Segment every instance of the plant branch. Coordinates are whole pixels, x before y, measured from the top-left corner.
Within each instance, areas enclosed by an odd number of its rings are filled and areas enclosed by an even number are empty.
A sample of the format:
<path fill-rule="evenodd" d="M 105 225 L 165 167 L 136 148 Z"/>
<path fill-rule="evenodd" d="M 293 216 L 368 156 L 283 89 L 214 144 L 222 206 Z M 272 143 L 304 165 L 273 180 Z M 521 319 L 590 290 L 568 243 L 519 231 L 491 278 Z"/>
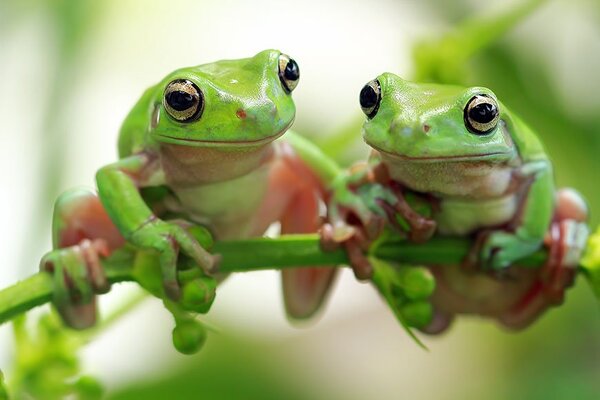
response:
<path fill-rule="evenodd" d="M 228 273 L 316 266 L 336 266 L 348 264 L 347 254 L 342 249 L 326 252 L 321 249 L 318 234 L 288 235 L 276 239 L 266 238 L 258 238 L 243 240 L 217 242 L 212 250 L 222 256 L 218 272 Z M 373 256 L 390 261 L 411 264 L 426 264 L 455 265 L 460 263 L 470 249 L 471 243 L 468 239 L 450 238 L 435 238 L 423 244 L 416 244 L 400 240 L 386 241 L 373 248 L 371 252 Z M 35 307 L 52 301 L 54 286 L 53 279 L 50 274 L 43 272 L 32 276 L 0 291 L 0 324 Z M 111 283 L 134 281 L 133 272 L 133 250 L 130 248 L 117 251 L 102 261 L 107 277 Z M 546 255 L 545 251 L 539 251 L 519 261 L 519 267 L 538 267 L 544 262 Z M 199 272 L 186 270 L 179 272 L 180 279 Z"/>

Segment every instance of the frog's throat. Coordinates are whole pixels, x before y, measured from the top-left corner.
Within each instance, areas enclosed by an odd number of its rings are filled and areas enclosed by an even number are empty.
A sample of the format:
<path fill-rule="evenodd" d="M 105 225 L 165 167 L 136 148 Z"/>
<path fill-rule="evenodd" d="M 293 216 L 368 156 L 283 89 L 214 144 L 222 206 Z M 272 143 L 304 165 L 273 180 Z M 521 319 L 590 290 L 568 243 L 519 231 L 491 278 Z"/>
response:
<path fill-rule="evenodd" d="M 472 162 L 480 161 L 505 162 L 513 159 L 516 155 L 514 148 L 513 150 L 502 152 L 495 152 L 471 154 L 448 156 L 415 157 L 388 151 L 387 151 L 367 142 L 367 144 L 377 151 L 384 154 L 389 157 L 401 161 L 420 162 L 427 163 L 444 161 L 445 162 L 467 162 L 474 161 Z"/>
<path fill-rule="evenodd" d="M 193 147 L 218 147 L 222 148 L 235 147 L 255 147 L 264 145 L 274 141 L 285 133 L 289 129 L 293 122 L 292 119 L 284 128 L 272 135 L 260 139 L 252 140 L 226 141 L 228 140 L 202 140 L 179 138 L 161 134 L 154 134 L 157 140 L 164 143 L 176 144 Z"/>

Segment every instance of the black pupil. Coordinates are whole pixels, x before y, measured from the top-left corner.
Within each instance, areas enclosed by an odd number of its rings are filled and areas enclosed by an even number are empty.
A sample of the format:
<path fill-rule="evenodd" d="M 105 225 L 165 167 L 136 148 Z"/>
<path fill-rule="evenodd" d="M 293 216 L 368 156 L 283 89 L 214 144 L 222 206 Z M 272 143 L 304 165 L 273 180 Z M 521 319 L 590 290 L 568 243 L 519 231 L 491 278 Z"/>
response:
<path fill-rule="evenodd" d="M 194 105 L 196 101 L 193 95 L 189 93 L 182 91 L 177 90 L 170 92 L 166 95 L 166 100 L 170 107 L 178 111 L 182 111 L 186 110 L 190 108 Z"/>
<path fill-rule="evenodd" d="M 480 103 L 473 107 L 469 111 L 469 118 L 474 121 L 483 124 L 489 123 L 497 116 L 498 112 L 497 108 L 494 104 L 488 103 Z"/>
<path fill-rule="evenodd" d="M 284 77 L 286 80 L 295 81 L 299 79 L 299 69 L 298 65 L 294 60 L 290 59 L 285 68 L 283 73 Z"/>
<path fill-rule="evenodd" d="M 361 107 L 368 109 L 373 107 L 377 104 L 378 96 L 374 88 L 370 85 L 365 85 L 362 89 L 359 96 L 360 103 Z"/>

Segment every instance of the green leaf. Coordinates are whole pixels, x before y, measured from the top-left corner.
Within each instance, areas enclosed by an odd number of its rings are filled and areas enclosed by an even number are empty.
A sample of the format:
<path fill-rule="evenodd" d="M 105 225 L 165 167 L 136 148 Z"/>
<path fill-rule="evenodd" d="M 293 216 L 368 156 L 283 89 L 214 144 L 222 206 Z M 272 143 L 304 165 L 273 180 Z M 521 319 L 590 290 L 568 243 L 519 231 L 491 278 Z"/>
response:
<path fill-rule="evenodd" d="M 9 399 L 7 390 L 6 389 L 4 382 L 4 377 L 2 372 L 0 369 L 0 400 L 7 400 Z"/>
<path fill-rule="evenodd" d="M 593 235 L 590 236 L 586 250 L 586 251 L 581 261 L 581 268 L 589 283 L 597 299 L 600 301 L 600 226 Z"/>

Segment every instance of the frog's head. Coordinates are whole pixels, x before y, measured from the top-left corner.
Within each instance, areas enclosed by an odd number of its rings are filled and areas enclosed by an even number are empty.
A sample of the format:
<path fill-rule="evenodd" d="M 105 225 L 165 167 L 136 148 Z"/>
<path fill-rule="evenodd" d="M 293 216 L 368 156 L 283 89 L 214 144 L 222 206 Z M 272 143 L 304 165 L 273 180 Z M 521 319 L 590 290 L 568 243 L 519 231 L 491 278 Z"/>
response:
<path fill-rule="evenodd" d="M 150 127 L 150 135 L 159 142 L 202 147 L 226 147 L 253 146 L 268 143 L 283 134 L 293 121 L 295 116 L 295 106 L 290 94 L 299 81 L 299 68 L 294 60 L 276 50 L 265 50 L 251 58 L 236 60 L 225 60 L 198 66 L 180 69 L 170 74 L 156 86 L 152 104 L 152 113 Z"/>
<path fill-rule="evenodd" d="M 368 118 L 363 127 L 363 133 L 365 140 L 369 145 L 392 158 L 415 162 L 466 161 L 505 162 L 515 157 L 515 147 L 506 129 L 504 110 L 491 90 L 481 87 L 464 88 L 456 86 L 429 84 L 417 84 L 406 81 L 391 73 L 385 73 L 366 85 L 360 93 L 360 104 Z"/>

